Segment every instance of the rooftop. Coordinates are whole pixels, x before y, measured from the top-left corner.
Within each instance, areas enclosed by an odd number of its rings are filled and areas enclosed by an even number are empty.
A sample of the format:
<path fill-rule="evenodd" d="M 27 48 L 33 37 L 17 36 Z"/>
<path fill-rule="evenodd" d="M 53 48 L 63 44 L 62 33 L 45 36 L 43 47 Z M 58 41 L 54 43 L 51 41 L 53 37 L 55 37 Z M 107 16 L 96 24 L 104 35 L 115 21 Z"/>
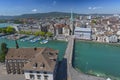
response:
<path fill-rule="evenodd" d="M 7 54 L 6 59 L 29 59 L 29 62 L 24 65 L 23 70 L 29 71 L 29 70 L 33 71 L 31 70 L 38 71 L 44 71 L 53 72 L 54 70 L 55 65 L 57 60 L 58 50 L 56 50 L 49 48 L 17 48 L 19 49 L 14 48 L 10 48 Z"/>

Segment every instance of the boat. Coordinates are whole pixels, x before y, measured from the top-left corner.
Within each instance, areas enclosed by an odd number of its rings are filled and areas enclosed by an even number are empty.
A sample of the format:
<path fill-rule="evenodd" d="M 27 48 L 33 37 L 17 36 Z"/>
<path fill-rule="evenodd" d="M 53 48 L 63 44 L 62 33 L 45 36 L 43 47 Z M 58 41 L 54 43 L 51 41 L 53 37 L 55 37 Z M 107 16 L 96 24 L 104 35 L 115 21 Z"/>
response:
<path fill-rule="evenodd" d="M 22 41 L 24 41 L 22 42 L 30 40 L 34 38 L 34 36 L 29 36 L 29 37 L 22 39 L 19 40 Z"/>
<path fill-rule="evenodd" d="M 39 41 L 40 39 L 40 37 L 36 37 L 36 38 L 30 40 L 30 42 L 34 43 L 35 42 Z"/>
<path fill-rule="evenodd" d="M 48 40 L 44 40 L 40 41 L 41 44 L 45 44 L 48 43 Z"/>

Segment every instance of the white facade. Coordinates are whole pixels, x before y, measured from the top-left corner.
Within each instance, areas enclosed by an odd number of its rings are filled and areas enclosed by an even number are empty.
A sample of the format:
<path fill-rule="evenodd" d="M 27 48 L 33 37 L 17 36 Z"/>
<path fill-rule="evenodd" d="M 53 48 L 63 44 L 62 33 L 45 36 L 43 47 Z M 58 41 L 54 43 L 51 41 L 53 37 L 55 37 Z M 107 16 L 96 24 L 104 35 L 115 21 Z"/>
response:
<path fill-rule="evenodd" d="M 19 27 L 18 29 L 19 24 L 13 24 L 12 26 L 18 33 L 19 31 Z"/>
<path fill-rule="evenodd" d="M 38 72 L 33 71 L 35 72 L 28 71 L 26 71 L 24 72 L 25 76 L 25 79 L 28 80 L 54 80 L 53 75 L 53 73 L 48 73 L 40 72 L 36 71 Z"/>
<path fill-rule="evenodd" d="M 65 36 L 69 36 L 70 34 L 70 30 L 68 28 L 64 27 L 63 28 L 63 33 Z"/>
<path fill-rule="evenodd" d="M 109 37 L 109 42 L 112 42 L 113 43 L 118 41 L 118 39 L 116 35 L 113 35 Z"/>
<path fill-rule="evenodd" d="M 77 39 L 82 39 L 91 40 L 92 35 L 92 31 L 91 28 L 85 28 L 75 27 L 74 34 Z"/>
<path fill-rule="evenodd" d="M 111 35 L 113 36 L 98 36 L 97 39 L 98 42 L 102 42 L 113 43 L 118 41 L 118 39 L 116 35 Z"/>

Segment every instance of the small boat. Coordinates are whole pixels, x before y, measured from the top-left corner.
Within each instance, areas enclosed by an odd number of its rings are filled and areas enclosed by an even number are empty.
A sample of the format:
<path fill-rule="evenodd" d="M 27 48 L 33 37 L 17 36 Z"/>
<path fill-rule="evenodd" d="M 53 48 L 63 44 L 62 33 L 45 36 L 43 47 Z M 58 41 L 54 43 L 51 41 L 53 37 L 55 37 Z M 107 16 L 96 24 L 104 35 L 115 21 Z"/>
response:
<path fill-rule="evenodd" d="M 43 40 L 39 43 L 44 44 L 48 43 L 48 40 Z"/>
<path fill-rule="evenodd" d="M 30 42 L 34 43 L 35 42 L 39 41 L 40 39 L 40 37 L 36 37 L 36 38 L 30 40 Z"/>
<path fill-rule="evenodd" d="M 29 37 L 22 39 L 19 40 L 22 41 L 24 41 L 22 42 L 30 40 L 34 38 L 34 36 L 29 36 Z"/>

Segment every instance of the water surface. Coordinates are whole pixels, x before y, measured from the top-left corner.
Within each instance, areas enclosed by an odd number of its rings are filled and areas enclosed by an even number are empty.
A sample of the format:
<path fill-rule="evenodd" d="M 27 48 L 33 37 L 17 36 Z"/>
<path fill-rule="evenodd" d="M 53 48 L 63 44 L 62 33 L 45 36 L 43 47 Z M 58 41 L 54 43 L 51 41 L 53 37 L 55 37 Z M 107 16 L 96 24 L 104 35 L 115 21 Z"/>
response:
<path fill-rule="evenodd" d="M 46 44 L 40 44 L 40 41 L 36 42 L 37 43 L 32 43 L 28 41 L 22 42 L 18 40 L 17 42 L 18 42 L 20 48 L 23 47 L 34 47 L 32 48 L 37 47 L 47 47 L 52 48 L 58 50 L 59 50 L 59 60 L 62 60 L 65 50 L 66 50 L 67 42 L 63 41 L 52 40 L 50 41 Z M 7 43 L 8 48 L 10 48 L 14 47 L 15 49 L 16 44 L 15 46 L 15 41 L 13 40 L 4 39 L 0 39 L 0 44 L 4 42 Z"/>
<path fill-rule="evenodd" d="M 120 46 L 116 45 L 112 45 L 104 44 L 89 42 L 77 41 L 75 43 L 74 61 L 73 63 L 74 67 L 83 72 L 86 73 L 92 74 L 100 76 L 106 76 L 107 74 L 107 77 L 112 76 L 116 77 L 120 77 Z"/>

